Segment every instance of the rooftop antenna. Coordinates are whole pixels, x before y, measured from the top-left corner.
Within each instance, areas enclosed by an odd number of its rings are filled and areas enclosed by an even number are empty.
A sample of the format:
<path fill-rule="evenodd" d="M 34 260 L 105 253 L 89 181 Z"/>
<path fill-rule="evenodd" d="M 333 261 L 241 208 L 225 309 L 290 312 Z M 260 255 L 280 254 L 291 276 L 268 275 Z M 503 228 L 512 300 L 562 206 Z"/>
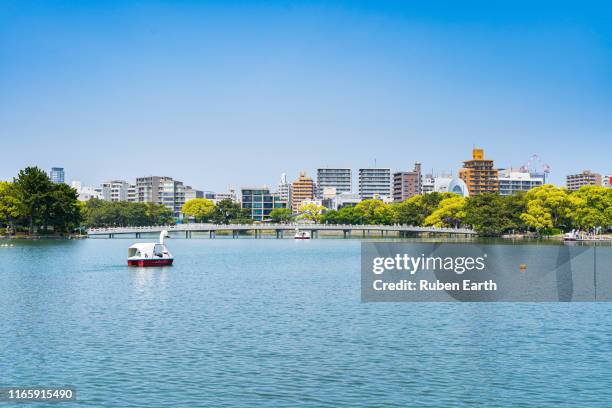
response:
<path fill-rule="evenodd" d="M 375 157 L 374 159 L 374 168 L 378 167 L 377 166 L 377 161 Z"/>

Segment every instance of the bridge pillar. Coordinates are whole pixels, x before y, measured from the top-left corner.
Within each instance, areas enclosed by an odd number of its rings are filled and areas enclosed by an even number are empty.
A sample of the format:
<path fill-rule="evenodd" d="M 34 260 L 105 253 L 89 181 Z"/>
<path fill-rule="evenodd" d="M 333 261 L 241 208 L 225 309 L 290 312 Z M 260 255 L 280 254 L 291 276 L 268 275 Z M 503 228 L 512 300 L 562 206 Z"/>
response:
<path fill-rule="evenodd" d="M 209 237 L 210 239 L 214 239 L 216 234 L 215 235 L 215 231 L 211 230 L 209 232 Z"/>
<path fill-rule="evenodd" d="M 238 231 L 234 230 L 232 230 L 232 237 L 233 239 L 237 239 L 238 233 Z"/>
<path fill-rule="evenodd" d="M 344 234 L 344 238 L 346 238 L 350 237 L 351 233 L 351 230 L 345 230 L 343 232 Z"/>
<path fill-rule="evenodd" d="M 316 238 L 318 238 L 318 230 L 311 230 L 311 235 L 313 239 Z"/>

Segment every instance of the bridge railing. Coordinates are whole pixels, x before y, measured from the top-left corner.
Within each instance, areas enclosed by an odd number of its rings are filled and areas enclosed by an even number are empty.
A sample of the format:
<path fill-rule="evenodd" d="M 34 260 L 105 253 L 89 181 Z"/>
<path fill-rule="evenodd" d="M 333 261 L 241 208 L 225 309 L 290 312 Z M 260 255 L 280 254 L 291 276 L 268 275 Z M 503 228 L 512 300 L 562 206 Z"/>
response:
<path fill-rule="evenodd" d="M 143 232 L 159 232 L 163 230 L 172 231 L 199 231 L 222 230 L 258 230 L 293 229 L 297 228 L 307 230 L 360 230 L 393 231 L 426 232 L 440 232 L 474 234 L 473 230 L 465 228 L 439 227 L 428 227 L 396 224 L 392 225 L 347 224 L 322 224 L 288 223 L 282 224 L 278 223 L 262 224 L 223 224 L 201 223 L 151 226 L 118 227 L 111 227 L 91 228 L 87 230 L 88 234 L 138 233 Z"/>

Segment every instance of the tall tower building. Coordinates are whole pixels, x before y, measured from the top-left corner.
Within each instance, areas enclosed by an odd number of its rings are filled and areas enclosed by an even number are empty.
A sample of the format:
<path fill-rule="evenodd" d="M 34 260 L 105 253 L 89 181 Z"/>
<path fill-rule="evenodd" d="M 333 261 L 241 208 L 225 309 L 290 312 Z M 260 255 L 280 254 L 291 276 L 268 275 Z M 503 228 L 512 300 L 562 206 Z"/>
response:
<path fill-rule="evenodd" d="M 422 188 L 423 183 L 421 171 L 421 163 L 416 162 L 414 166 L 414 170 L 410 172 L 396 172 L 393 176 L 393 202 L 401 202 L 413 196 L 418 195 L 423 193 Z"/>
<path fill-rule="evenodd" d="M 460 169 L 459 176 L 467 185 L 470 196 L 478 195 L 487 192 L 499 192 L 499 187 L 498 170 L 494 168 L 493 160 L 485 159 L 484 150 L 475 148 L 472 151 L 472 159 L 464 162 L 464 167 Z"/>
<path fill-rule="evenodd" d="M 287 181 L 287 178 L 286 173 L 282 173 L 280 181 L 278 186 L 277 193 L 280 200 L 283 200 L 290 204 L 291 201 L 291 192 L 292 188 L 291 184 Z"/>
<path fill-rule="evenodd" d="M 138 202 L 149 202 L 164 205 L 173 211 L 174 216 L 178 218 L 182 217 L 181 209 L 185 201 L 185 187 L 181 181 L 174 180 L 170 177 L 156 176 L 150 176 L 146 177 L 141 177 L 136 179 L 136 197 Z"/>
<path fill-rule="evenodd" d="M 291 202 L 291 208 L 294 213 L 298 212 L 299 208 L 303 200 L 310 200 L 314 199 L 314 184 L 312 178 L 306 176 L 305 172 L 301 172 L 299 178 L 292 183 Z"/>
<path fill-rule="evenodd" d="M 352 189 L 352 170 L 349 168 L 319 168 L 317 171 L 317 197 L 322 198 L 324 189 L 328 187 L 334 187 L 336 191 L 336 194 L 346 193 L 350 193 Z"/>
<path fill-rule="evenodd" d="M 64 168 L 58 167 L 52 167 L 49 176 L 50 180 L 54 183 L 64 183 L 65 179 L 65 177 Z"/>
<path fill-rule="evenodd" d="M 392 194 L 391 179 L 391 172 L 389 168 L 363 168 L 359 170 L 359 195 L 362 200 L 377 198 L 391 198 Z"/>

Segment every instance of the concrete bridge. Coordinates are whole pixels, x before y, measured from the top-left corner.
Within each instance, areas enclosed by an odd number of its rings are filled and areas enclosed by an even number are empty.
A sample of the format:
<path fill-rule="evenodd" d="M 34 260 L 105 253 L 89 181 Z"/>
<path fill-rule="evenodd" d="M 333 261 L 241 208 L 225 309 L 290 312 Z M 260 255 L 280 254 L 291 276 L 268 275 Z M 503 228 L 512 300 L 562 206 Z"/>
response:
<path fill-rule="evenodd" d="M 387 236 L 392 233 L 402 237 L 411 234 L 418 234 L 422 233 L 467 236 L 476 235 L 474 230 L 463 228 L 451 228 L 423 227 L 403 225 L 354 225 L 332 224 L 307 224 L 303 223 L 275 224 L 270 223 L 264 224 L 225 224 L 193 223 L 191 224 L 181 224 L 170 226 L 117 227 L 101 228 L 92 228 L 87 230 L 87 235 L 91 237 L 101 237 L 114 238 L 118 235 L 132 235 L 138 238 L 147 233 L 159 233 L 163 230 L 173 233 L 184 234 L 184 238 L 191 238 L 193 232 L 208 233 L 210 238 L 215 238 L 217 232 L 231 232 L 233 238 L 237 238 L 241 232 L 252 232 L 255 238 L 261 238 L 264 231 L 274 232 L 277 238 L 283 238 L 285 232 L 293 232 L 297 229 L 310 232 L 312 238 L 317 238 L 320 231 L 330 231 L 343 233 L 344 238 L 348 238 L 354 233 L 360 233 L 364 237 L 372 235 Z"/>

